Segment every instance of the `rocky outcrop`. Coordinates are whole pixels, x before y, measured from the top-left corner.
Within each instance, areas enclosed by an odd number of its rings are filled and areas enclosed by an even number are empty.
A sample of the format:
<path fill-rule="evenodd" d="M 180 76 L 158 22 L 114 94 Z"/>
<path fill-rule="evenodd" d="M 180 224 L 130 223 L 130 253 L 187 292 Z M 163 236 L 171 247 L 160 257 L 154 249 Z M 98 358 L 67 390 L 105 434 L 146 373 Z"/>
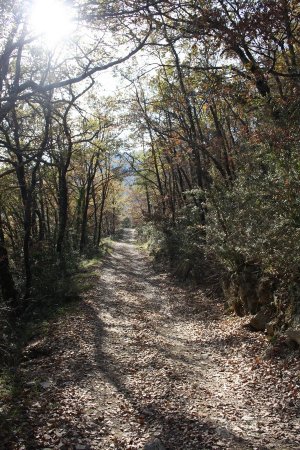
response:
<path fill-rule="evenodd" d="M 256 315 L 251 318 L 250 323 L 251 328 L 257 331 L 265 331 L 268 325 L 272 318 L 272 314 L 270 310 L 267 308 L 262 308 Z"/>
<path fill-rule="evenodd" d="M 225 300 L 225 308 L 230 311 L 234 311 L 238 316 L 243 316 L 245 313 L 244 308 L 239 297 L 238 288 L 235 278 L 233 276 L 226 278 L 223 281 L 222 287 L 223 293 Z"/>
<path fill-rule="evenodd" d="M 273 280 L 266 276 L 262 276 L 260 269 L 255 264 L 245 263 L 240 265 L 240 266 L 236 273 L 230 274 L 226 278 L 223 283 L 223 291 L 227 307 L 241 316 L 247 314 L 257 314 L 262 307 L 272 304 L 274 300 L 273 296 L 274 288 L 274 284 Z"/>
<path fill-rule="evenodd" d="M 300 345 L 300 280 L 279 279 L 263 272 L 255 264 L 245 263 L 240 264 L 236 273 L 229 274 L 225 279 L 222 286 L 225 299 L 225 306 L 228 311 L 233 312 L 240 316 L 250 314 L 253 316 L 248 324 L 253 330 L 266 332 L 270 336 L 275 336 L 284 333 L 287 329 L 286 337 Z"/>
<path fill-rule="evenodd" d="M 269 278 L 265 276 L 261 278 L 260 278 L 257 285 L 256 289 L 259 305 L 268 305 L 274 302 L 274 281 Z"/>
<path fill-rule="evenodd" d="M 241 280 L 239 286 L 239 295 L 242 305 L 243 303 L 244 308 L 247 313 L 254 314 L 258 311 L 259 307 L 258 297 L 255 289 L 255 285 L 254 285 L 250 282 L 249 281 Z"/>
<path fill-rule="evenodd" d="M 223 291 L 227 309 L 234 311 L 237 315 L 242 316 L 248 314 L 253 315 L 250 322 L 251 328 L 258 331 L 267 331 L 267 334 L 274 335 L 277 325 L 275 306 L 274 301 L 275 281 L 266 275 L 262 275 L 258 267 L 253 264 L 245 264 L 240 266 L 239 273 L 233 274 L 226 279 L 223 284 Z"/>

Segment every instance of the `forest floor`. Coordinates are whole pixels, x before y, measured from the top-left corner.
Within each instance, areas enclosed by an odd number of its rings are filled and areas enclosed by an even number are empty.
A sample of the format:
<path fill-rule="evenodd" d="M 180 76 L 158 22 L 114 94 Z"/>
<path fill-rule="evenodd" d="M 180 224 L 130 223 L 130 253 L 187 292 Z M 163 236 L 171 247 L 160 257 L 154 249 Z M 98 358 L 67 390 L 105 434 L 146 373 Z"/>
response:
<path fill-rule="evenodd" d="M 155 271 L 148 256 L 135 245 L 133 231 L 128 230 L 122 241 L 115 242 L 112 252 L 98 268 L 94 288 L 85 293 L 80 301 L 70 313 L 53 321 L 46 338 L 37 338 L 26 346 L 19 374 L 24 388 L 18 401 L 22 414 L 19 427 L 12 436 L 6 436 L 0 447 L 4 449 L 52 449 L 56 450 L 119 449 L 141 449 L 148 443 L 156 442 L 157 447 L 171 450 L 204 449 L 261 449 L 300 449 L 300 405 L 299 350 L 278 345 L 272 350 L 265 335 L 252 332 L 246 325 L 249 319 L 225 315 L 223 304 L 203 289 L 179 285 L 168 274 Z"/>

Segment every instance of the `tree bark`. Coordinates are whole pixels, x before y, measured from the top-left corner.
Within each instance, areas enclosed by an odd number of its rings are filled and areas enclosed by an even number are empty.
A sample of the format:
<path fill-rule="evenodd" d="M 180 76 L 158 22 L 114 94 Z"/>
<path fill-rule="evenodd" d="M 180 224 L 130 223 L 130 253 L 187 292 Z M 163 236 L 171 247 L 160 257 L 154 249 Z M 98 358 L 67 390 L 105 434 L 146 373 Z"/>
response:
<path fill-rule="evenodd" d="M 18 293 L 15 287 L 14 281 L 10 269 L 9 262 L 8 253 L 5 247 L 4 236 L 2 225 L 1 212 L 0 213 L 0 283 L 2 296 L 5 303 L 10 306 L 14 310 L 16 310 L 18 303 Z"/>
<path fill-rule="evenodd" d="M 59 175 L 59 224 L 57 242 L 56 248 L 57 252 L 60 256 L 62 255 L 63 247 L 64 240 L 66 231 L 68 216 L 68 187 L 66 174 L 66 170 L 64 168 Z"/>

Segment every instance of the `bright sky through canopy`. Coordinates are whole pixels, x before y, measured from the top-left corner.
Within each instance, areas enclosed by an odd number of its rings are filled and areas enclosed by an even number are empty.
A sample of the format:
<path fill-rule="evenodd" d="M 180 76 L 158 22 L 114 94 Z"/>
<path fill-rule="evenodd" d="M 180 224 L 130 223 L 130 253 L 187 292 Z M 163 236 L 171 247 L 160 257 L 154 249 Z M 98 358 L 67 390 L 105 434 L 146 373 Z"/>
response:
<path fill-rule="evenodd" d="M 74 10 L 65 2 L 61 0 L 34 0 L 30 14 L 29 22 L 33 32 L 37 34 L 41 34 L 45 41 L 45 43 L 48 47 L 52 47 L 71 36 L 75 29 L 75 17 Z"/>

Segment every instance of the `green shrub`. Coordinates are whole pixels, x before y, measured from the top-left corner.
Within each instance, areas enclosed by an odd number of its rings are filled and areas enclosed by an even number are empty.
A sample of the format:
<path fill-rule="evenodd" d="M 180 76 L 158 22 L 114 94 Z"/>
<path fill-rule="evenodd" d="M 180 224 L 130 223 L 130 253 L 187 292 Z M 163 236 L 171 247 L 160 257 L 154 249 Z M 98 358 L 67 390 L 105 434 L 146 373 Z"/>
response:
<path fill-rule="evenodd" d="M 290 153 L 287 161 L 283 151 L 276 159 L 271 149 L 264 149 L 259 155 L 249 152 L 246 159 L 247 163 L 239 171 L 233 186 L 229 189 L 220 183 L 215 185 L 213 189 L 208 193 L 208 220 L 207 233 L 208 245 L 214 252 L 216 256 L 229 271 L 236 272 L 241 263 L 250 263 L 259 266 L 263 272 L 275 277 L 287 277 L 291 279 L 298 279 L 300 264 L 300 200 L 299 195 L 300 179 L 300 170 L 298 158 Z"/>

